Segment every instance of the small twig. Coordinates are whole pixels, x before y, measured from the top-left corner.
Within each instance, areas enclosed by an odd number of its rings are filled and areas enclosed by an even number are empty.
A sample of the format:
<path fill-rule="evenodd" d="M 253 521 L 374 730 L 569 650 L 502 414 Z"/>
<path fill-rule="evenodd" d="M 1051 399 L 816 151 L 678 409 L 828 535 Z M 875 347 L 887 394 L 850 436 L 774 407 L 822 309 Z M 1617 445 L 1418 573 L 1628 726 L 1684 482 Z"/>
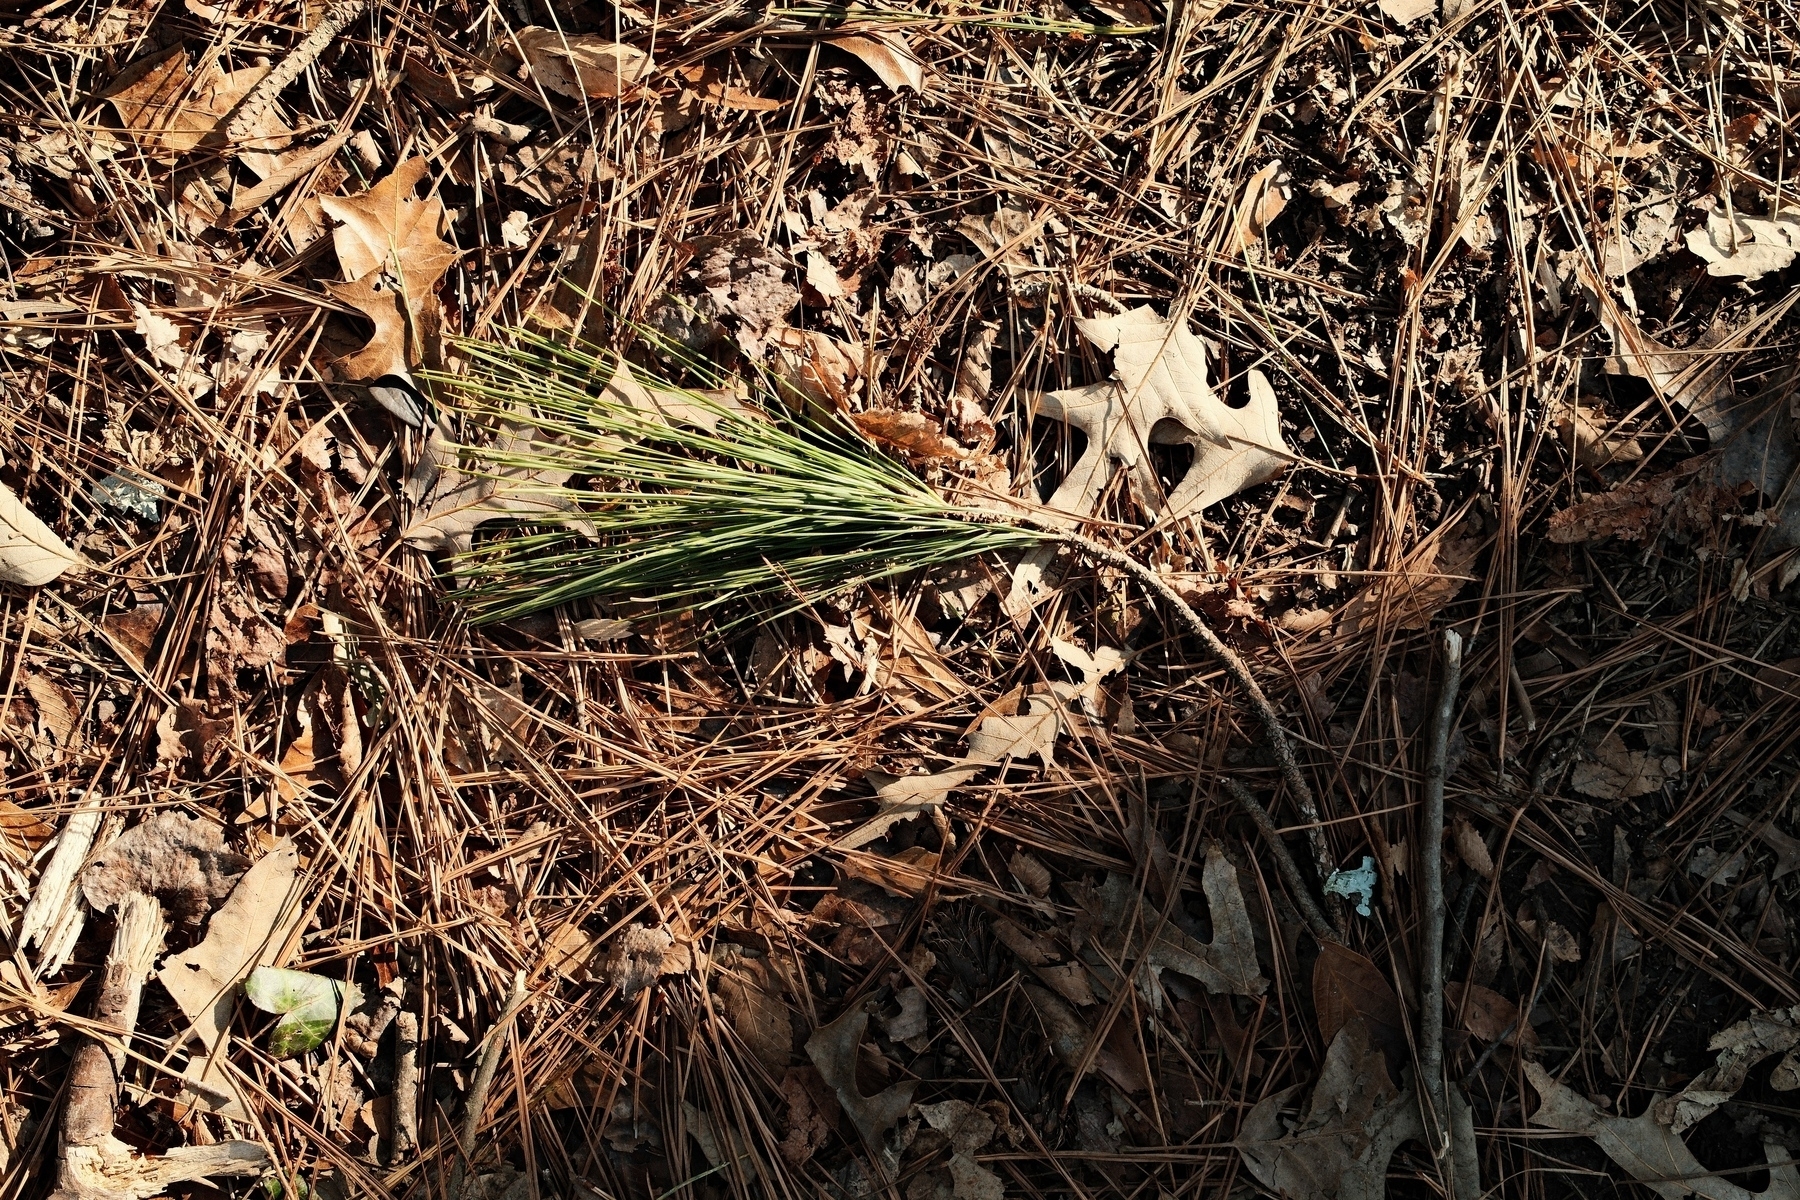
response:
<path fill-rule="evenodd" d="M 504 1049 L 508 1028 L 513 1018 L 530 995 L 522 972 L 515 976 L 512 992 L 501 1014 L 487 1034 L 477 1069 L 466 1098 L 459 1133 L 459 1156 L 452 1173 L 449 1200 L 460 1200 L 466 1164 L 473 1161 L 475 1140 L 486 1101 Z"/>
<path fill-rule="evenodd" d="M 358 18 L 366 8 L 368 0 L 341 0 L 326 11 L 317 26 L 277 65 L 250 89 L 229 119 L 224 132 L 224 144 L 235 145 L 252 137 L 265 110 L 276 103 L 281 93 L 309 67 L 352 21 Z"/>
<path fill-rule="evenodd" d="M 1154 569 L 1132 557 L 1099 544 L 1079 534 L 1067 532 L 1027 517 L 1026 522 L 1053 534 L 1062 543 L 1095 560 L 1125 571 L 1166 603 L 1187 627 L 1225 667 L 1227 673 L 1246 693 L 1265 730 L 1266 739 L 1302 815 L 1308 825 L 1307 834 L 1321 878 L 1328 878 L 1336 866 L 1325 839 L 1321 815 L 1277 712 L 1245 663 Z"/>
<path fill-rule="evenodd" d="M 1444 1000 L 1443 945 L 1445 921 L 1442 869 L 1442 849 L 1445 819 L 1444 795 L 1448 750 L 1461 678 L 1462 639 L 1455 630 L 1445 630 L 1443 637 L 1444 676 L 1433 718 L 1425 777 L 1426 793 L 1419 852 L 1423 913 L 1420 976 L 1420 1078 L 1428 1100 L 1427 1127 L 1434 1156 L 1441 1162 L 1449 1151 L 1447 1090 L 1443 1076 Z M 1453 1172 L 1443 1175 L 1452 1180 Z"/>
<path fill-rule="evenodd" d="M 393 1115 L 393 1162 L 401 1163 L 415 1151 L 418 1145 L 417 1095 L 419 1086 L 418 1053 L 420 1039 L 418 1015 L 403 1011 L 396 1015 L 393 1022 L 396 1030 Z"/>
<path fill-rule="evenodd" d="M 1342 938 L 1329 922 L 1312 894 L 1296 863 L 1266 810 L 1242 784 L 1230 777 L 1224 777 L 1222 781 L 1225 787 L 1251 817 L 1274 854 L 1278 871 L 1294 896 L 1308 925 L 1320 941 L 1341 942 Z"/>

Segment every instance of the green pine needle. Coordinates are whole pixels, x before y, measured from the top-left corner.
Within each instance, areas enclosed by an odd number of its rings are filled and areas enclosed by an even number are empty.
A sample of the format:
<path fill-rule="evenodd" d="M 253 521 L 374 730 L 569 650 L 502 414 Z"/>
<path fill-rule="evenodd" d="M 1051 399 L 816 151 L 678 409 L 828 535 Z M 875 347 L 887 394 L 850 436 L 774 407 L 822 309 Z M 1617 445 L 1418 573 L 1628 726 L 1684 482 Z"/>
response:
<path fill-rule="evenodd" d="M 899 462 L 881 453 L 843 421 L 816 421 L 770 401 L 767 420 L 746 418 L 703 396 L 640 378 L 661 400 L 707 410 L 720 419 L 716 432 L 670 425 L 655 415 L 599 395 L 618 364 L 611 352 L 592 353 L 519 332 L 510 343 L 462 343 L 471 364 L 468 374 L 436 379 L 456 397 L 462 414 L 497 433 L 530 425 L 538 434 L 529 444 L 467 450 L 505 478 L 504 494 L 559 509 L 486 541 L 452 561 L 452 571 L 470 585 L 458 594 L 478 623 L 517 618 L 586 596 L 674 609 L 706 609 L 734 600 L 787 597 L 792 608 L 846 586 L 1046 540 L 1046 534 L 951 504 Z"/>

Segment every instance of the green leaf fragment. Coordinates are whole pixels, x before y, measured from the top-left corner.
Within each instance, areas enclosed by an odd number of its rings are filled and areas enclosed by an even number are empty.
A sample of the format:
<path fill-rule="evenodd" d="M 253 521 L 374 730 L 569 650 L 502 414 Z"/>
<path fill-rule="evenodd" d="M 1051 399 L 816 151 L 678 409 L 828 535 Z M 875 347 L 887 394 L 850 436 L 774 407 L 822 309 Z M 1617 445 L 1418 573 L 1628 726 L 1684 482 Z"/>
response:
<path fill-rule="evenodd" d="M 272 967 L 259 967 L 251 972 L 244 985 L 247 998 L 260 1010 L 283 1015 L 271 1035 L 270 1051 L 278 1057 L 286 1057 L 302 1053 L 319 1045 L 332 1033 L 344 1007 L 347 992 L 351 1008 L 358 1000 L 356 987 L 320 975 Z"/>

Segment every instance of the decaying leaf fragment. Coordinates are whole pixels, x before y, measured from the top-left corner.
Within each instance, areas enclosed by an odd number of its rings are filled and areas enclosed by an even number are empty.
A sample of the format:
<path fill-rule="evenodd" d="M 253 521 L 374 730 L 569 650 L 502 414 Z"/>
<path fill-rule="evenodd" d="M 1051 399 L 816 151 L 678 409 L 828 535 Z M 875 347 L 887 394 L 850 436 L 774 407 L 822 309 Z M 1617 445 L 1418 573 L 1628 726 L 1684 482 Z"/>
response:
<path fill-rule="evenodd" d="M 881 808 L 878 814 L 839 840 L 835 847 L 839 849 L 856 849 L 884 837 L 894 825 L 925 814 L 931 817 L 949 846 L 956 844 L 942 809 L 951 791 L 972 779 L 982 767 L 957 767 L 926 776 L 892 776 L 872 771 L 867 774 Z"/>
<path fill-rule="evenodd" d="M 1718 1052 L 1715 1065 L 1699 1073 L 1680 1093 L 1660 1099 L 1650 1108 L 1657 1120 L 1678 1135 L 1697 1124 L 1740 1090 L 1750 1069 L 1775 1054 L 1784 1055 L 1770 1075 L 1770 1086 L 1776 1091 L 1792 1091 L 1800 1087 L 1800 1006 L 1758 1014 L 1727 1027 L 1711 1037 L 1708 1047 Z"/>
<path fill-rule="evenodd" d="M 1020 760 L 1035 754 L 1046 768 L 1052 765 L 1056 738 L 1061 728 L 1061 717 L 1047 697 L 1038 695 L 1029 697 L 1027 714 L 1021 715 L 1002 714 L 985 717 L 978 731 L 970 735 L 968 761 L 980 763 L 998 763 L 1007 759 Z"/>
<path fill-rule="evenodd" d="M 1680 1200 L 1692 1194 L 1716 1200 L 1795 1200 L 1800 1197 L 1800 1175 L 1785 1148 L 1773 1141 L 1765 1144 L 1770 1176 L 1770 1186 L 1760 1193 L 1750 1191 L 1709 1170 L 1693 1155 L 1679 1135 L 1657 1119 L 1654 1106 L 1635 1119 L 1607 1115 L 1584 1097 L 1553 1079 L 1540 1065 L 1527 1062 L 1524 1072 L 1541 1102 L 1530 1118 L 1530 1124 L 1590 1137 L 1619 1167 L 1667 1200 Z"/>
<path fill-rule="evenodd" d="M 1571 773 L 1570 786 L 1585 795 L 1607 800 L 1628 799 L 1660 790 L 1667 778 L 1679 770 L 1679 761 L 1647 752 L 1630 750 L 1616 731 L 1608 734 L 1592 751 L 1592 760 L 1577 763 Z"/>
<path fill-rule="evenodd" d="M 1098 887 L 1081 889 L 1075 897 L 1086 913 L 1106 956 L 1114 959 L 1141 956 L 1135 979 L 1138 990 L 1160 1012 L 1164 994 L 1159 979 L 1162 970 L 1172 970 L 1202 983 L 1211 992 L 1250 996 L 1261 994 L 1269 986 L 1257 963 L 1253 931 L 1235 872 L 1216 841 L 1207 842 L 1201 883 L 1212 919 L 1213 939 L 1209 944 L 1197 940 L 1166 920 L 1146 946 L 1143 929 L 1159 923 L 1155 905 L 1144 902 L 1128 876 L 1114 872 Z M 1103 963 L 1090 958 L 1089 964 L 1106 971 Z"/>
<path fill-rule="evenodd" d="M 1470 581 L 1484 539 L 1473 522 L 1445 523 L 1409 550 L 1400 565 L 1386 578 L 1377 580 L 1350 601 L 1342 621 L 1351 632 L 1359 632 L 1390 621 L 1393 629 L 1407 631 L 1425 629 L 1439 612 L 1457 598 Z"/>
<path fill-rule="evenodd" d="M 952 1200 L 999 1200 L 1004 1191 L 1003 1181 L 993 1171 L 977 1162 L 972 1156 L 991 1142 L 996 1132 L 996 1124 L 986 1113 L 967 1101 L 953 1099 L 938 1103 L 918 1106 L 916 1110 L 930 1129 L 943 1136 L 952 1153 L 947 1166 L 926 1172 L 906 1189 L 909 1200 L 948 1198 Z"/>
<path fill-rule="evenodd" d="M 861 1008 L 853 1008 L 834 1021 L 816 1030 L 805 1044 L 806 1053 L 826 1083 L 835 1090 L 841 1105 L 856 1127 L 869 1153 L 879 1158 L 887 1157 L 883 1140 L 887 1132 L 908 1112 L 916 1081 L 907 1081 L 889 1086 L 873 1096 L 862 1096 L 856 1081 L 859 1050 L 869 1017 Z"/>
<path fill-rule="evenodd" d="M 634 922 L 609 941 L 597 969 L 627 1000 L 664 975 L 684 972 L 692 966 L 691 952 L 687 946 L 677 943 L 668 927 L 650 927 Z"/>
<path fill-rule="evenodd" d="M 173 155 L 185 153 L 199 146 L 270 69 L 268 65 L 223 71 L 208 58 L 194 71 L 185 50 L 178 45 L 130 64 L 102 93 L 137 140 L 147 148 Z"/>
<path fill-rule="evenodd" d="M 1114 354 L 1113 379 L 1041 396 L 1041 414 L 1070 422 L 1088 436 L 1089 444 L 1046 505 L 1073 526 L 1093 512 L 1115 463 L 1124 469 L 1139 503 L 1159 509 L 1162 489 L 1149 453 L 1150 442 L 1191 445 L 1196 453 L 1192 464 L 1167 497 L 1167 515 L 1180 518 L 1274 477 L 1295 457 L 1283 439 L 1275 394 L 1260 371 L 1248 371 L 1249 403 L 1238 409 L 1227 405 L 1208 384 L 1206 349 L 1183 320 L 1168 321 L 1145 306 L 1124 313 L 1077 321 L 1077 327 L 1099 352 Z"/>
<path fill-rule="evenodd" d="M 169 810 L 138 824 L 114 841 L 81 875 L 81 889 L 92 908 L 111 911 L 129 894 L 139 893 L 156 897 L 176 920 L 193 923 L 206 914 L 215 902 L 229 893 L 245 864 L 244 858 L 225 846 L 222 827 L 213 821 L 187 817 Z"/>
<path fill-rule="evenodd" d="M 1306 1089 L 1304 1084 L 1292 1086 L 1259 1102 L 1246 1117 L 1236 1144 L 1249 1171 L 1267 1188 L 1288 1200 L 1383 1200 L 1389 1159 L 1402 1143 L 1425 1134 L 1413 1090 L 1398 1091 L 1390 1079 L 1382 1051 L 1372 1044 L 1362 1020 L 1353 1019 L 1341 1028 L 1331 1042 L 1318 1081 L 1299 1116 L 1284 1124 L 1281 1114 Z"/>

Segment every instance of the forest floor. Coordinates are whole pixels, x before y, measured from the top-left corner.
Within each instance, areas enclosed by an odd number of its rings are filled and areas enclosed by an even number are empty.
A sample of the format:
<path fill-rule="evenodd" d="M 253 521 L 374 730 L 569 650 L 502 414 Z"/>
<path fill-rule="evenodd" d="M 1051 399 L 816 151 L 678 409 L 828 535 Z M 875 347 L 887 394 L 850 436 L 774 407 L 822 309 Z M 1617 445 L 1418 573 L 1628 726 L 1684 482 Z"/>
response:
<path fill-rule="evenodd" d="M 1010 0 L 762 9 L 734 0 L 406 5 L 359 0 L 62 0 L 4 7 L 0 127 L 0 938 L 0 1200 L 85 1193 L 554 1198 L 790 1197 L 1646 1196 L 1800 1200 L 1797 745 L 1800 734 L 1800 499 L 1794 492 L 1799 197 L 1786 172 L 1800 104 L 1800 20 L 1782 0 L 1299 3 Z M 837 592 L 763 621 L 585 599 L 510 621 L 473 623 L 445 566 L 520 514 L 451 450 L 471 347 L 524 335 L 614 351 L 647 379 L 786 381 L 933 482 L 1040 500 L 1163 575 L 1247 663 L 1293 739 L 1317 814 L 1289 786 L 1239 683 L 1125 573 L 1072 556 L 991 556 Z M 1424 832 L 1447 630 L 1467 647 L 1445 737 L 1447 835 Z M 1417 1084 L 1434 1039 L 1425 928 L 1443 919 L 1443 1103 Z M 1254 443 L 1202 436 L 1193 414 L 1263 429 Z"/>

